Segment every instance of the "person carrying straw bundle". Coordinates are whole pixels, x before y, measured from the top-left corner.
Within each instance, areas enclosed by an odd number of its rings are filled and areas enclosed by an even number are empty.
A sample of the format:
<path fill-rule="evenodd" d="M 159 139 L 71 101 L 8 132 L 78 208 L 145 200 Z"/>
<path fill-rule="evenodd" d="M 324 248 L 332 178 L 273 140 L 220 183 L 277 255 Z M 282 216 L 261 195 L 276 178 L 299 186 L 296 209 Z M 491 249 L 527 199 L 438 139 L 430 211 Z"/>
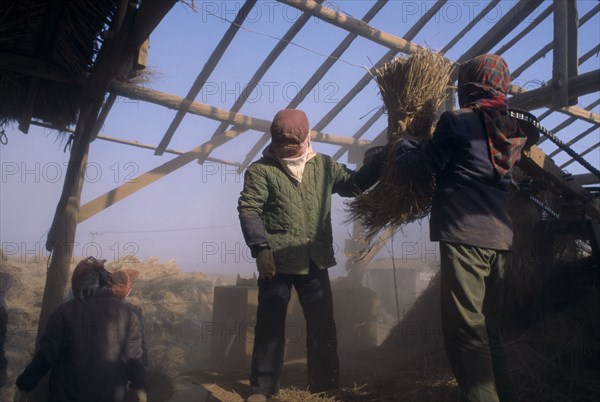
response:
<path fill-rule="evenodd" d="M 508 211 L 508 193 L 512 169 L 519 160 L 523 149 L 535 144 L 539 137 L 539 131 L 529 122 L 514 118 L 509 111 L 507 93 L 510 82 L 510 73 L 506 62 L 498 55 L 484 54 L 462 63 L 459 68 L 458 81 L 458 97 L 460 110 L 444 112 L 440 117 L 431 140 L 420 146 L 405 140 L 400 144 L 396 163 L 397 169 L 413 169 L 412 174 L 435 178 L 435 189 L 431 202 L 430 235 L 431 241 L 440 241 L 442 330 L 447 357 L 459 385 L 461 401 L 512 401 L 517 399 L 509 374 L 498 323 L 498 314 L 501 307 L 502 285 L 510 254 L 513 238 L 512 224 Z M 530 120 L 536 119 L 528 113 Z"/>

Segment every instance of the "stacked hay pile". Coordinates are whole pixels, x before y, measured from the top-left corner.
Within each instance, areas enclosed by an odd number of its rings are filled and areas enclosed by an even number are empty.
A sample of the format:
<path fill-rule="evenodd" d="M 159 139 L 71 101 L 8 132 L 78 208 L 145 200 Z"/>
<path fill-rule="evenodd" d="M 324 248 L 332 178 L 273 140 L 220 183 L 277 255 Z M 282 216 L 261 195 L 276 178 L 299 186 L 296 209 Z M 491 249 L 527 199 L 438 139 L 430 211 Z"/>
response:
<path fill-rule="evenodd" d="M 142 308 L 144 321 L 144 334 L 148 350 L 149 365 L 147 372 L 148 396 L 153 401 L 166 400 L 172 394 L 174 377 L 187 370 L 206 367 L 208 361 L 210 344 L 202 335 L 203 324 L 212 320 L 213 284 L 203 272 L 181 272 L 173 260 L 162 264 L 155 257 L 145 261 L 133 259 L 106 263 L 107 269 L 133 269 L 140 272 L 127 301 Z M 7 294 L 7 308 L 9 316 L 8 338 L 5 347 L 9 361 L 9 383 L 13 384 L 16 376 L 29 361 L 33 354 L 46 272 L 47 260 L 43 258 L 28 260 L 16 259 L 0 255 L 0 271 L 9 273 L 12 284 Z M 0 391 L 0 400 L 11 400 L 14 392 L 14 386 Z"/>
<path fill-rule="evenodd" d="M 442 55 L 423 49 L 405 58 L 395 58 L 378 69 L 376 75 L 378 85 L 388 116 L 387 151 L 384 169 L 379 181 L 373 188 L 349 202 L 350 219 L 360 222 L 365 230 L 366 243 L 371 243 L 380 232 L 388 227 L 395 230 L 411 222 L 425 217 L 429 212 L 434 183 L 432 176 L 418 177 L 421 172 L 413 169 L 398 170 L 395 163 L 397 146 L 402 139 L 410 139 L 422 143 L 430 139 L 437 116 L 437 111 L 445 97 L 445 91 L 450 79 L 451 65 Z"/>
<path fill-rule="evenodd" d="M 144 261 L 133 259 L 106 264 L 110 272 L 119 269 L 134 269 L 141 273 L 135 280 L 131 294 L 127 297 L 127 301 L 143 309 L 144 333 L 148 351 L 149 368 L 147 372 L 148 395 L 155 400 L 166 400 L 173 391 L 173 380 L 178 374 L 188 370 L 202 368 L 208 365 L 210 343 L 203 334 L 204 324 L 212 320 L 213 292 L 213 284 L 203 272 L 181 272 L 174 261 L 160 263 L 155 257 Z"/>

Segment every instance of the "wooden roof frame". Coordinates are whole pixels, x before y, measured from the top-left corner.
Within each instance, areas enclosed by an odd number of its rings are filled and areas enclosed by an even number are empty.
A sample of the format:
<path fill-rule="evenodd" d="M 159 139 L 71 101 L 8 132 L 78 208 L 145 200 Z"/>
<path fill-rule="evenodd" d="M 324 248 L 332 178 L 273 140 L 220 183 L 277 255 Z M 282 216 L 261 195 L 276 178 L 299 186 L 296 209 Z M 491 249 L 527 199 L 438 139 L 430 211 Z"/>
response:
<path fill-rule="evenodd" d="M 410 54 L 420 47 L 410 41 L 435 12 L 426 13 L 403 38 L 398 37 L 371 27 L 368 23 L 340 13 L 312 0 L 278 0 L 282 3 L 297 8 L 304 13 L 284 37 L 284 44 L 279 44 L 263 62 L 249 83 L 257 82 L 266 70 L 305 21 L 307 15 L 315 16 L 349 32 L 352 37 L 360 36 L 391 49 L 379 61 L 375 63 L 373 69 L 399 52 Z M 251 127 L 267 132 L 265 123 L 239 125 L 238 121 L 243 121 L 247 116 L 240 120 L 239 111 L 245 100 L 243 96 L 238 98 L 229 113 L 222 113 L 220 117 L 203 114 L 207 117 L 214 117 L 223 121 L 208 142 L 190 151 L 188 162 L 198 156 L 200 163 L 216 147 L 238 136 Z M 458 62 L 466 60 L 478 54 L 489 51 L 495 44 L 513 30 L 534 10 L 541 4 L 541 0 L 519 2 L 485 35 L 473 46 L 459 58 Z M 556 86 L 550 84 L 529 92 L 513 84 L 512 89 L 511 105 L 527 109 L 533 109 L 544 106 L 551 107 L 548 101 L 556 91 Z M 99 197 L 82 207 L 81 221 L 88 218 L 121 199 L 144 187 L 144 184 L 134 189 L 127 183 Z M 321 132 L 358 92 L 367 85 L 371 77 L 367 73 L 322 119 L 313 126 L 313 140 L 334 143 L 337 137 L 329 137 L 334 142 L 318 136 L 314 132 Z M 568 89 L 570 98 L 600 91 L 600 71 L 594 71 L 583 75 L 573 75 L 562 85 Z M 172 99 L 172 103 L 160 102 L 149 90 L 138 89 L 148 95 L 142 98 L 137 90 L 124 91 L 126 85 L 119 85 L 118 93 L 133 99 L 143 100 L 179 110 L 178 100 Z M 563 105 L 557 109 L 573 118 L 581 118 L 594 123 L 600 122 L 600 116 L 578 107 Z M 364 146 L 358 140 L 378 118 L 372 117 L 352 137 L 356 142 L 341 147 L 334 155 L 339 158 L 349 146 Z M 265 133 L 248 154 L 240 167 L 240 171 L 252 160 L 269 139 Z M 519 34 L 522 38 L 554 10 L 554 3 L 545 10 L 525 29 Z M 551 42 L 543 53 L 537 54 L 528 62 L 532 64 L 553 48 Z M 597 6 L 582 18 L 582 25 L 600 10 Z M 558 169 L 548 168 L 548 158 L 544 157 L 542 167 L 557 175 Z M 168 130 L 161 143 L 167 144 L 172 134 Z M 439 0 L 431 9 L 438 10 L 446 2 Z M 188 111 L 194 113 L 192 105 L 203 107 L 199 102 L 190 102 Z M 502 48 L 504 52 L 517 41 L 516 37 Z M 561 179 L 556 182 L 566 185 L 565 190 L 571 191 L 571 184 L 566 184 Z M 140 178 L 152 177 L 157 178 L 154 174 L 142 174 Z M 594 205 L 591 213 L 596 215 L 598 207 Z M 536 157 L 544 153 L 538 148 L 535 153 Z M 224 131 L 232 122 L 235 126 L 228 131 Z M 538 169 L 541 165 L 534 163 L 529 165 Z M 293 101 L 289 107 L 298 106 Z M 517 75 L 526 68 L 517 70 Z M 370 255 L 376 254 L 376 247 Z M 572 193 L 582 195 L 582 191 Z M 363 264 L 367 263 L 369 259 L 364 259 Z M 129 191 L 123 191 L 129 186 Z M 480 18 L 484 16 L 482 11 Z"/>

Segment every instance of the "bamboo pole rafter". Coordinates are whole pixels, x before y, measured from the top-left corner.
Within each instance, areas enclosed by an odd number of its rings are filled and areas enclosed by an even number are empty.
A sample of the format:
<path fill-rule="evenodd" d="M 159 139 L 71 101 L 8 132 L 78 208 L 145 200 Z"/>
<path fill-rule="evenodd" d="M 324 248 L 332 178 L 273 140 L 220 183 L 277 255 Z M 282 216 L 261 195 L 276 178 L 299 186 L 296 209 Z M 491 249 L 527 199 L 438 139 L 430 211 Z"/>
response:
<path fill-rule="evenodd" d="M 287 108 L 296 108 L 313 89 L 355 40 L 359 36 L 354 33 L 349 33 L 336 48 L 331 53 L 304 85 L 298 93 L 287 106 Z M 240 165 L 240 172 L 248 166 L 260 151 L 267 143 L 270 139 L 269 133 L 265 132 L 258 140 L 248 153 Z M 367 12 L 361 20 L 367 24 L 383 7 L 387 2 L 387 0 L 378 0 Z"/>
<path fill-rule="evenodd" d="M 272 65 L 276 61 L 286 48 L 309 20 L 311 14 L 303 13 L 294 23 L 281 39 L 275 46 L 264 60 L 245 86 L 245 90 L 241 91 L 240 95 L 236 100 L 230 110 L 234 112 L 239 112 L 253 91 L 247 90 L 250 88 L 254 89 L 259 83 Z M 222 122 L 213 133 L 211 137 L 211 141 L 216 141 L 219 136 L 227 129 L 228 125 L 226 122 Z M 246 131 L 239 127 L 234 127 L 233 130 L 238 135 Z M 199 164 L 204 161 L 204 157 L 200 157 Z M 325 0 L 318 0 L 319 5 Z"/>
<path fill-rule="evenodd" d="M 155 152 L 155 155 L 161 155 L 169 144 L 174 134 L 184 117 L 190 104 L 194 101 L 208 79 L 214 70 L 250 12 L 256 3 L 256 0 L 247 0 L 240 9 L 233 21 L 215 49 L 212 53 L 194 82 L 185 98 L 185 102 L 179 110 L 165 133 Z"/>

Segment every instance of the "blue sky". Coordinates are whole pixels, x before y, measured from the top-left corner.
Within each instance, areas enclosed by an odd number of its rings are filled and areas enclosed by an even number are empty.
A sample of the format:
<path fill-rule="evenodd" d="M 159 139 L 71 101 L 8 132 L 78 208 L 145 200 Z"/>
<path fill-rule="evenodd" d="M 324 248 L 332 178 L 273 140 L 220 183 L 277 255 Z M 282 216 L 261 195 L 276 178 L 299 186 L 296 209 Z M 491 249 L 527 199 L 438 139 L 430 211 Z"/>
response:
<path fill-rule="evenodd" d="M 154 255 L 163 262 L 174 258 L 182 269 L 252 275 L 254 264 L 245 248 L 239 227 L 236 206 L 243 179 L 232 166 L 209 162 L 203 165 L 192 162 L 79 225 L 74 253 L 99 256 L 111 260 L 117 257 L 133 256 L 145 259 Z M 0 146 L 1 177 L 0 206 L 0 242 L 5 253 L 17 256 L 44 254 L 43 246 L 62 187 L 68 154 L 63 152 L 65 139 L 48 130 L 33 126 L 26 136 L 13 127 L 5 128 L 9 144 Z M 150 38 L 149 65 L 151 80 L 144 86 L 184 97 L 207 59 L 234 18 L 242 2 L 196 1 L 196 11 L 178 3 Z M 230 108 L 262 61 L 299 16 L 298 11 L 273 1 L 261 1 L 255 8 L 196 99 L 223 109 Z M 263 78 L 241 110 L 244 114 L 270 120 L 276 111 L 287 106 L 298 90 L 346 35 L 345 31 L 312 17 Z M 82 197 L 84 203 L 169 160 L 173 155 L 154 156 L 152 151 L 97 140 L 91 144 L 88 171 Z M 388 50 L 359 37 L 299 106 L 306 111 L 312 125 L 317 123 Z M 176 113 L 156 105 L 119 98 L 100 134 L 157 146 Z M 464 27 L 489 2 L 485 1 L 450 1 L 412 41 L 433 49 L 440 49 Z M 431 1 L 390 1 L 371 22 L 371 26 L 401 37 L 435 3 Z M 342 136 L 351 136 L 381 104 L 375 83 L 371 82 L 323 131 Z M 209 119 L 187 115 L 169 145 L 172 149 L 186 151 L 209 139 L 220 123 Z M 429 242 L 427 224 L 410 226 L 394 238 L 394 256 L 430 258 L 435 245 Z M 503 55 L 513 70 L 552 39 L 552 16 Z M 514 5 L 515 1 L 501 1 L 494 10 L 445 55 L 456 60 Z M 262 133 L 250 131 L 214 150 L 211 156 L 240 163 Z M 335 238 L 339 263 L 333 275 L 344 274 L 343 244 L 352 228 L 344 222 L 346 216 L 343 200 L 335 196 L 333 208 Z M 536 87 L 551 78 L 551 52 L 522 74 L 515 82 L 521 86 Z M 580 29 L 579 55 L 600 43 L 600 22 L 597 15 Z M 370 1 L 327 1 L 327 6 L 360 19 L 374 3 Z M 585 123 L 575 123 L 559 133 L 565 142 L 590 127 Z M 579 153 L 600 140 L 597 130 L 573 147 Z M 370 140 L 385 127 L 385 115 L 363 137 Z M 580 67 L 580 73 L 600 68 L 597 54 Z M 501 42 L 505 43 L 552 2 L 545 2 L 520 27 Z M 567 117 L 556 114 L 541 122 L 550 130 Z M 597 1 L 577 1 L 580 17 L 595 6 Z M 315 142 L 316 151 L 332 154 L 339 148 Z M 584 107 L 597 99 L 597 93 L 579 98 L 579 106 Z M 588 154 L 587 160 L 595 166 L 600 166 L 600 151 Z M 568 167 L 570 173 L 585 173 L 576 162 Z M 542 147 L 547 153 L 556 149 L 547 140 Z M 568 159 L 564 152 L 555 158 L 559 165 Z"/>

